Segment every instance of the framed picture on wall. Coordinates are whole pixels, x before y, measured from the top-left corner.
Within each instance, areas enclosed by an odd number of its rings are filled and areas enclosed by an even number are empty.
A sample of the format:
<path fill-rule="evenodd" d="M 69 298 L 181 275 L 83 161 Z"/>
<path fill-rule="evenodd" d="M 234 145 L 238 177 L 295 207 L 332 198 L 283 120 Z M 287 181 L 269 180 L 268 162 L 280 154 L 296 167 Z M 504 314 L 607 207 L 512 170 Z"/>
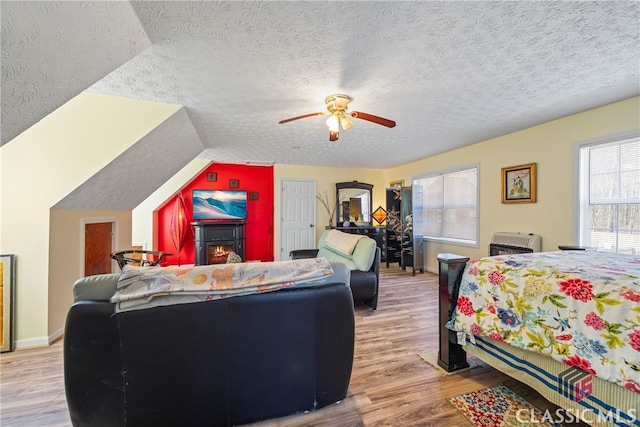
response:
<path fill-rule="evenodd" d="M 216 182 L 217 180 L 217 173 L 215 172 L 208 172 L 207 175 L 207 181 L 210 182 Z"/>
<path fill-rule="evenodd" d="M 14 314 L 14 300 L 15 278 L 15 255 L 0 255 L 0 302 L 2 305 L 0 323 L 2 325 L 0 329 L 0 348 L 1 352 L 13 351 L 14 347 L 13 338 L 14 324 L 13 320 Z"/>
<path fill-rule="evenodd" d="M 396 180 L 398 181 L 393 181 L 389 183 L 389 187 L 394 189 L 399 190 L 404 186 L 404 180 Z"/>
<path fill-rule="evenodd" d="M 239 180 L 237 179 L 230 179 L 229 182 L 229 188 L 230 188 L 234 189 L 239 188 Z"/>
<path fill-rule="evenodd" d="M 501 168 L 502 203 L 536 203 L 536 163 L 530 163 L 509 167 Z"/>

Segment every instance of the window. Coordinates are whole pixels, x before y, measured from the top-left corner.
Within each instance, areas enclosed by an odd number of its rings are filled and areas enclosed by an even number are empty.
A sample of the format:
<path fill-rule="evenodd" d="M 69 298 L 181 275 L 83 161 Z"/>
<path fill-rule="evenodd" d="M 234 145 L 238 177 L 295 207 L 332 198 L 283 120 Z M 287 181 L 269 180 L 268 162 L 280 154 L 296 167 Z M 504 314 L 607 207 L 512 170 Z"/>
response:
<path fill-rule="evenodd" d="M 415 233 L 423 235 L 425 239 L 464 245 L 477 246 L 478 226 L 478 165 L 468 166 L 436 172 L 413 179 L 413 188 L 420 188 L 421 191 L 414 191 L 414 213 L 421 212 L 421 221 L 414 221 Z"/>
<path fill-rule="evenodd" d="M 580 172 L 579 193 L 579 226 L 580 244 L 603 251 L 634 254 L 640 254 L 640 137 L 636 136 L 610 141 L 579 145 L 579 168 Z"/>

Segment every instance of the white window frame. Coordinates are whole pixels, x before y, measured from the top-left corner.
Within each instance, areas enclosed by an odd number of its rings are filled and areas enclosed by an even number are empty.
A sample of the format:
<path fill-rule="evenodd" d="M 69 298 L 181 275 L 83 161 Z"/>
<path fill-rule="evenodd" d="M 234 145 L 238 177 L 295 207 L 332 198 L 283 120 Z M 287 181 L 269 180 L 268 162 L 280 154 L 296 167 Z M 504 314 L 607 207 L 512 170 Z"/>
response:
<path fill-rule="evenodd" d="M 412 177 L 412 184 L 415 184 L 415 180 L 437 176 L 441 176 L 468 170 L 475 169 L 477 178 L 476 191 L 476 205 L 475 228 L 475 240 L 468 240 L 445 237 L 427 236 L 429 235 L 419 234 L 424 241 L 437 242 L 451 244 L 461 246 L 479 248 L 480 221 L 480 164 L 478 162 L 458 166 L 430 172 Z M 417 201 L 413 200 L 414 207 Z"/>
<path fill-rule="evenodd" d="M 583 167 L 582 149 L 584 148 L 623 141 L 640 137 L 640 129 L 636 129 L 631 131 L 623 132 L 584 141 L 577 142 L 574 146 L 574 207 L 575 217 L 573 229 L 573 241 L 582 246 L 591 246 L 586 233 L 590 233 L 591 225 L 584 222 L 591 219 L 588 209 L 588 203 L 583 203 L 583 199 L 589 196 L 585 174 L 589 173 L 588 167 Z"/>

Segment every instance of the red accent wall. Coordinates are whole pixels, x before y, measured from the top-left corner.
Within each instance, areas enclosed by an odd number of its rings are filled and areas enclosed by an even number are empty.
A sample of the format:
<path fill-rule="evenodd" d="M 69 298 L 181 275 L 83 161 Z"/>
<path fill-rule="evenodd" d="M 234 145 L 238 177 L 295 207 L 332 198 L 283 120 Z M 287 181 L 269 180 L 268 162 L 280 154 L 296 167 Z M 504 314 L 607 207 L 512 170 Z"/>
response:
<path fill-rule="evenodd" d="M 189 223 L 193 222 L 192 215 L 193 211 L 192 190 L 198 189 L 209 190 L 230 190 L 229 180 L 239 180 L 239 187 L 234 189 L 247 191 L 247 214 L 245 252 L 246 260 L 274 261 L 273 247 L 274 209 L 273 167 L 252 166 L 229 164 L 212 163 L 198 176 L 180 190 L 185 202 Z M 158 251 L 174 253 L 165 260 L 162 265 L 193 264 L 195 256 L 193 227 L 189 226 L 186 234 L 185 243 L 179 255 L 169 233 L 168 226 L 177 194 L 154 212 L 154 228 L 157 232 Z M 216 181 L 209 181 L 207 177 L 209 173 L 216 173 Z M 258 200 L 252 200 L 248 195 L 252 192 L 258 192 Z"/>

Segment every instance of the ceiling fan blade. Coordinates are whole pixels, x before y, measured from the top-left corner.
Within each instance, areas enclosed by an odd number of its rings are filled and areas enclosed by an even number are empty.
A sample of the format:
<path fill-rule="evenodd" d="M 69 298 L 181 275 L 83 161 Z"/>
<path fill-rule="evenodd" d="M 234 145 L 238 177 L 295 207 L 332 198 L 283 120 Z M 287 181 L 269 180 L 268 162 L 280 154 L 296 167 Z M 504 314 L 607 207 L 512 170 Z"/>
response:
<path fill-rule="evenodd" d="M 282 124 L 296 120 L 310 117 L 317 116 L 325 115 L 327 113 L 321 112 L 315 112 L 317 113 L 312 113 L 294 117 L 282 120 L 277 123 Z"/>
<path fill-rule="evenodd" d="M 370 114 L 356 111 L 352 111 L 350 114 L 352 117 L 365 120 L 391 128 L 396 127 L 396 122 L 392 120 L 384 118 Z"/>
<path fill-rule="evenodd" d="M 337 131 L 330 131 L 330 135 L 329 140 L 332 142 L 334 142 L 338 140 L 339 136 L 339 132 Z"/>

